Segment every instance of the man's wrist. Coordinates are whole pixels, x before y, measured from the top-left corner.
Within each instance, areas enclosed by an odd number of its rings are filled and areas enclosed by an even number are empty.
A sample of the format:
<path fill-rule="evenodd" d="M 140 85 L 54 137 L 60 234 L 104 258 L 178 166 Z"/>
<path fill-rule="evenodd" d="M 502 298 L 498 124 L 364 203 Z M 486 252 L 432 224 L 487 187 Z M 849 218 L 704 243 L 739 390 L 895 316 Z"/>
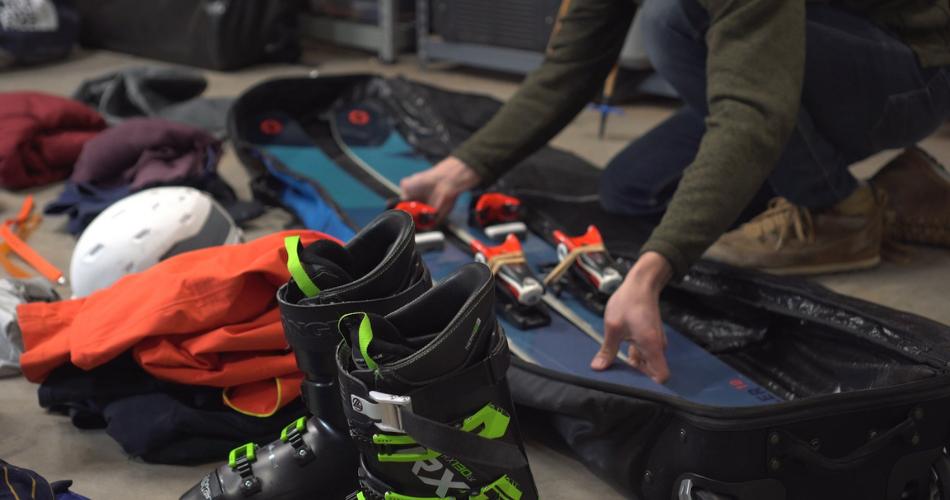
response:
<path fill-rule="evenodd" d="M 649 251 L 641 255 L 629 273 L 627 277 L 636 287 L 644 289 L 656 294 L 658 294 L 674 275 L 674 269 L 671 263 L 663 256 L 656 252 Z"/>

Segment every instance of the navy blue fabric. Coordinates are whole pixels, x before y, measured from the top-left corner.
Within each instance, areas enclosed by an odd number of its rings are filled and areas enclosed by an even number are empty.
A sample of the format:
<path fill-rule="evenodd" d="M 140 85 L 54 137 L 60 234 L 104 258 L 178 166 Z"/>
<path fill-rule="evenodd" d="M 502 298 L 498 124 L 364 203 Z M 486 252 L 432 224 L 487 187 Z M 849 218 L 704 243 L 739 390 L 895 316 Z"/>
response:
<path fill-rule="evenodd" d="M 799 205 L 818 208 L 832 205 L 850 195 L 858 184 L 847 167 L 882 150 L 909 146 L 928 136 L 950 116 L 950 66 L 923 69 L 912 49 L 866 20 L 830 5 L 810 3 L 807 8 L 805 78 L 797 126 L 767 183 L 774 192 Z M 703 120 L 708 113 L 706 94 L 706 34 L 710 24 L 708 12 L 695 0 L 648 0 L 642 9 L 645 45 L 657 72 L 671 84 L 686 103 L 685 108 L 619 153 L 606 168 L 601 186 L 602 204 L 607 211 L 629 215 L 653 214 L 665 209 L 686 167 L 693 161 L 705 128 Z"/>
<path fill-rule="evenodd" d="M 83 495 L 80 495 L 71 491 L 64 492 L 56 492 L 56 500 L 91 500 Z"/>
<path fill-rule="evenodd" d="M 267 443 L 273 441 L 285 426 L 308 413 L 299 397 L 270 417 L 262 418 L 239 414 L 223 404 L 221 388 L 184 385 L 157 380 L 138 366 L 128 353 L 88 372 L 71 365 L 65 365 L 55 370 L 39 389 L 40 406 L 69 415 L 74 425 L 82 429 L 103 429 L 132 457 L 139 457 L 148 462 L 177 464 L 219 461 L 225 458 L 230 450 L 249 442 Z"/>
<path fill-rule="evenodd" d="M 0 476 L 4 477 L 0 484 L 0 500 L 90 500 L 85 497 L 74 493 L 69 490 L 73 482 L 69 480 L 56 481 L 51 483 L 34 471 L 16 466 L 0 459 Z"/>
<path fill-rule="evenodd" d="M 0 0 L 0 43 L 0 68 L 17 65 L 36 64 L 61 59 L 67 57 L 78 38 L 80 26 L 79 14 L 71 0 L 42 0 L 38 2 L 22 1 Z"/>
<path fill-rule="evenodd" d="M 44 213 L 48 215 L 68 215 L 69 219 L 67 228 L 70 233 L 74 235 L 80 234 L 92 221 L 95 217 L 113 203 L 129 195 L 129 186 L 121 186 L 109 189 L 101 189 L 91 184 L 67 181 L 64 191 L 60 193 L 59 197 L 44 208 Z"/>

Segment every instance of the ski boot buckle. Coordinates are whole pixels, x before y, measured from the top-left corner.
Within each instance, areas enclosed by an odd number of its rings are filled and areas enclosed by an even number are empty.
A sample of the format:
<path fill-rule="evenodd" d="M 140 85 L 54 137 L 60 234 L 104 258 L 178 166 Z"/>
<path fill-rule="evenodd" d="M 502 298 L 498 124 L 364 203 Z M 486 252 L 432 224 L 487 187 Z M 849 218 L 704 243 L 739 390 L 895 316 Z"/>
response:
<path fill-rule="evenodd" d="M 412 406 L 411 398 L 407 396 L 397 396 L 376 391 L 372 391 L 368 394 L 377 404 L 378 418 L 373 418 L 378 421 L 375 425 L 381 430 L 388 432 L 392 432 L 405 433 L 403 424 L 402 411 L 412 412 Z"/>
<path fill-rule="evenodd" d="M 249 443 L 231 451 L 229 455 L 229 466 L 241 476 L 240 488 L 244 496 L 249 496 L 261 491 L 261 484 L 258 478 L 253 474 L 251 465 L 256 459 L 256 445 L 253 443 Z"/>
<path fill-rule="evenodd" d="M 294 454 L 294 460 L 298 465 L 303 466 L 315 458 L 315 455 L 312 450 L 303 440 L 302 435 L 307 432 L 307 423 L 308 417 L 301 417 L 283 429 L 280 436 L 281 441 L 289 444 L 295 449 Z"/>

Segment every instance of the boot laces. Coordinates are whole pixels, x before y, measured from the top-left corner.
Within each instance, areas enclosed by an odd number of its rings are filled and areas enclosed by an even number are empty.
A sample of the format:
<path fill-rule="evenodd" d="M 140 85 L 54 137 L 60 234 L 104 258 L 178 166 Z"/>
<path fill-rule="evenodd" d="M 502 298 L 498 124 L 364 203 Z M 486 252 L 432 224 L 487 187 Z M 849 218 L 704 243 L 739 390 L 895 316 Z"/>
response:
<path fill-rule="evenodd" d="M 807 243 L 813 243 L 815 238 L 813 221 L 811 213 L 808 208 L 795 205 L 784 198 L 778 197 L 770 200 L 767 210 L 757 216 L 748 223 L 748 227 L 758 229 L 758 238 L 760 242 L 765 243 L 770 235 L 777 235 L 775 248 L 780 249 L 789 239 L 795 239 Z"/>

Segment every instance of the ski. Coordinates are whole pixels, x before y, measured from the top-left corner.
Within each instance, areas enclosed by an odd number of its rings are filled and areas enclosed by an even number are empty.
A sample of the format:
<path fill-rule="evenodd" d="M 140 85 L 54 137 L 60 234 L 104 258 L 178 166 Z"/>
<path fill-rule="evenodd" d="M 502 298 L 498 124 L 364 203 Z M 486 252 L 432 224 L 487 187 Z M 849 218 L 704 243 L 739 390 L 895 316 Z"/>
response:
<path fill-rule="evenodd" d="M 402 199 L 402 189 L 391 180 L 366 163 L 363 158 L 353 152 L 339 132 L 338 119 L 331 119 L 330 123 L 333 136 L 344 153 L 349 159 L 388 191 L 390 197 Z M 545 291 L 542 296 L 542 302 L 575 326 L 581 331 L 602 345 L 605 338 L 590 324 L 550 292 Z M 458 225 L 458 210 L 455 210 L 447 222 L 442 223 L 443 228 L 466 245 L 470 245 L 478 239 L 471 233 Z M 343 115 L 352 122 L 352 113 L 361 110 L 336 111 L 335 115 Z M 457 206 L 463 208 L 467 206 L 465 196 L 461 196 Z M 629 358 L 621 351 L 618 356 L 626 362 Z M 390 137 L 397 135 L 393 133 Z"/>
<path fill-rule="evenodd" d="M 316 185 L 318 193 L 352 228 L 362 227 L 391 205 L 390 201 L 398 194 L 397 181 L 430 166 L 383 117 L 374 115 L 382 105 L 372 106 L 365 102 L 322 115 L 324 119 L 302 125 L 285 112 L 270 111 L 255 117 L 259 123 L 269 120 L 280 122 L 281 127 L 265 127 L 274 134 L 267 134 L 264 127 L 256 127 L 249 140 L 270 172 L 290 177 L 287 189 L 305 189 L 304 184 Z M 667 360 L 673 375 L 666 384 L 658 384 L 627 364 L 619 362 L 606 371 L 590 370 L 590 361 L 602 344 L 603 318 L 584 306 L 573 289 L 560 290 L 561 298 L 548 294 L 539 302 L 551 311 L 549 325 L 525 330 L 503 316 L 498 317 L 507 334 L 511 350 L 521 359 L 555 371 L 609 383 L 640 388 L 715 406 L 748 406 L 778 402 L 775 397 L 671 328 L 665 327 L 669 341 Z M 460 266 L 472 261 L 476 252 L 471 244 L 477 242 L 486 247 L 498 246 L 497 234 L 487 234 L 499 224 L 483 228 L 471 222 L 469 195 L 463 195 L 445 233 L 451 242 L 438 251 L 431 251 L 422 255 L 434 278 L 441 279 Z M 557 249 L 543 238 L 533 234 L 523 234 L 527 238 L 521 243 L 525 263 L 558 262 Z M 358 123 L 369 125 L 356 143 L 347 144 L 334 129 L 333 119 L 352 124 L 351 116 Z M 491 220 L 517 209 L 493 202 L 498 211 L 494 216 L 485 211 Z M 409 209 L 425 220 L 428 208 L 417 206 Z M 521 224 L 513 220 L 506 224 Z"/>

